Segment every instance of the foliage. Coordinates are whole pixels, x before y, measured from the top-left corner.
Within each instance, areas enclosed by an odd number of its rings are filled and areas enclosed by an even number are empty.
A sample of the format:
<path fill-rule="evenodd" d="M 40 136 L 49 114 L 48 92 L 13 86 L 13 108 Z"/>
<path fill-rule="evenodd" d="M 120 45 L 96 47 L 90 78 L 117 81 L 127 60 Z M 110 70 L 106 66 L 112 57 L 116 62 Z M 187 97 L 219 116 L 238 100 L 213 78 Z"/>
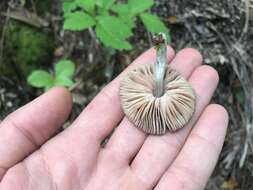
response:
<path fill-rule="evenodd" d="M 51 59 L 53 51 L 54 45 L 54 39 L 47 34 L 31 27 L 25 25 L 19 24 L 16 22 L 10 22 L 7 29 L 6 36 L 4 47 L 4 58 L 3 56 L 4 64 L 0 65 L 0 74 L 10 75 L 14 73 L 13 64 L 15 64 L 15 67 L 24 75 L 26 75 L 39 65 L 47 63 Z"/>
<path fill-rule="evenodd" d="M 63 5 L 64 17 L 64 30 L 80 31 L 85 30 L 91 27 L 95 29 L 96 33 L 96 37 L 106 46 L 121 50 L 124 49 L 128 50 L 132 48 L 131 44 L 128 42 L 129 37 L 133 35 L 132 30 L 136 25 L 136 19 L 138 18 L 141 20 L 148 31 L 154 34 L 156 33 L 163 32 L 168 36 L 170 40 L 169 31 L 159 17 L 148 12 L 155 2 L 152 0 L 128 0 L 127 3 L 117 3 L 116 0 L 65 0 Z"/>
<path fill-rule="evenodd" d="M 69 60 L 60 60 L 55 66 L 54 70 L 54 74 L 50 74 L 49 72 L 42 70 L 35 70 L 29 75 L 27 80 L 30 85 L 37 88 L 43 88 L 46 90 L 47 90 L 55 86 L 60 86 L 69 87 L 73 85 L 74 83 L 72 79 L 73 75 L 75 71 L 75 66 L 73 62 Z"/>

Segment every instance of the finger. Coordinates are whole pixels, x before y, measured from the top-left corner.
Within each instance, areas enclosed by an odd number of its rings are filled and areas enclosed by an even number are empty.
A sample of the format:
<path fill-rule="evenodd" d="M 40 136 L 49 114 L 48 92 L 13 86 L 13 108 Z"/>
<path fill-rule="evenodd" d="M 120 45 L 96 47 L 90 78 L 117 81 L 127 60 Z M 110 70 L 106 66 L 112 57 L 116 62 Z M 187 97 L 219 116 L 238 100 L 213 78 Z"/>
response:
<path fill-rule="evenodd" d="M 139 65 L 151 63 L 155 61 L 155 50 L 152 48 L 138 58 L 124 71 L 116 78 L 105 87 L 93 100 L 84 110 L 72 125 L 72 126 L 62 133 L 60 137 L 63 141 L 72 141 L 74 140 L 76 144 L 88 144 L 90 145 L 91 141 L 95 143 L 96 148 L 100 148 L 100 143 L 113 129 L 122 119 L 123 113 L 120 103 L 119 96 L 119 84 L 121 79 L 127 72 L 131 68 Z M 172 59 L 174 52 L 172 48 L 168 47 L 168 55 L 169 59 Z M 98 150 L 94 147 L 93 148 L 94 150 Z M 87 143 L 87 140 L 90 141 L 89 143 Z"/>
<path fill-rule="evenodd" d="M 7 169 L 11 167 L 23 159 L 28 155 L 35 150 L 47 140 L 50 136 L 54 134 L 57 129 L 62 126 L 63 123 L 69 114 L 71 109 L 71 97 L 68 91 L 62 88 L 54 88 L 48 92 L 26 105 L 9 115 L 6 119 L 1 122 L 0 127 L 0 181 Z"/>
<path fill-rule="evenodd" d="M 213 170 L 215 166 L 222 148 L 225 136 L 228 123 L 228 115 L 226 111 L 222 106 L 218 105 L 209 105 L 205 110 L 191 133 L 190 134 L 183 148 L 178 156 L 171 166 L 164 175 L 155 189 L 157 190 L 174 189 L 188 189 L 186 190 L 204 189 L 205 185 Z"/>
<path fill-rule="evenodd" d="M 106 147 L 105 152 L 109 152 L 109 154 L 116 156 L 118 160 L 129 163 L 137 153 L 144 142 L 147 135 L 137 128 L 125 117 L 123 121 L 121 122 L 109 141 Z M 189 78 L 189 77 L 196 67 L 202 64 L 202 56 L 196 49 L 187 48 L 178 52 L 177 54 L 170 64 L 172 68 L 180 72 L 185 78 Z"/>
<path fill-rule="evenodd" d="M 190 122 L 184 128 L 180 130 L 175 133 L 168 133 L 163 136 L 150 136 L 148 137 L 131 165 L 133 173 L 141 179 L 143 179 L 145 184 L 148 189 L 154 186 L 175 158 L 179 152 L 185 141 L 193 125 L 196 121 L 204 108 L 209 102 L 216 87 L 218 82 L 218 76 L 216 71 L 209 66 L 200 66 L 194 71 L 189 80 L 190 83 L 194 89 L 196 94 L 196 108 L 195 113 L 192 118 Z"/>

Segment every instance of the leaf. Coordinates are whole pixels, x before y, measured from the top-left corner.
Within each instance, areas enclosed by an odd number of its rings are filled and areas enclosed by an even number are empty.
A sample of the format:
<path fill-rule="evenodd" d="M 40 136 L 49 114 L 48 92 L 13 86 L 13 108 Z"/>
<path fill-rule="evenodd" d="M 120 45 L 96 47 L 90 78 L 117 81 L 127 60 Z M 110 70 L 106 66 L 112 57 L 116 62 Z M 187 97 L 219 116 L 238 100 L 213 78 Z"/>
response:
<path fill-rule="evenodd" d="M 104 45 L 112 47 L 116 49 L 131 49 L 131 46 L 128 41 L 125 40 L 132 35 L 131 29 L 118 18 L 113 16 L 104 16 L 102 17 L 98 17 L 98 23 L 96 26 L 96 34 L 99 39 L 104 43 Z"/>
<path fill-rule="evenodd" d="M 83 8 L 87 11 L 92 14 L 94 12 L 95 6 L 95 1 L 93 0 L 76 0 L 77 5 Z"/>
<path fill-rule="evenodd" d="M 97 9 L 97 15 L 102 16 L 110 16 L 110 15 L 107 9 L 106 9 L 99 7 Z"/>
<path fill-rule="evenodd" d="M 128 50 L 132 48 L 132 46 L 126 40 L 122 39 L 119 38 L 115 36 L 100 25 L 97 25 L 96 30 L 96 34 L 97 36 L 104 45 L 107 46 L 117 49 L 121 50 L 124 49 Z"/>
<path fill-rule="evenodd" d="M 63 8 L 64 14 L 65 14 L 74 10 L 77 8 L 77 4 L 73 1 L 64 1 L 63 4 Z"/>
<path fill-rule="evenodd" d="M 146 10 L 150 9 L 154 3 L 154 1 L 152 0 L 129 0 L 128 2 L 131 12 L 132 15 L 135 15 L 141 13 Z"/>
<path fill-rule="evenodd" d="M 114 4 L 115 0 L 104 0 L 104 2 L 103 6 L 107 9 L 108 9 Z"/>
<path fill-rule="evenodd" d="M 234 179 L 232 178 L 227 181 L 224 181 L 222 185 L 221 184 L 221 189 L 233 190 L 236 189 L 237 185 L 238 187 L 238 182 Z"/>
<path fill-rule="evenodd" d="M 36 70 L 34 71 L 29 75 L 27 80 L 30 85 L 34 87 L 41 88 L 49 88 L 53 86 L 53 82 L 54 80 L 52 76 L 47 72 L 43 70 Z"/>
<path fill-rule="evenodd" d="M 105 8 L 103 9 L 108 9 L 114 4 L 115 0 L 96 0 L 95 4 L 96 3 L 99 7 Z"/>
<path fill-rule="evenodd" d="M 112 6 L 111 9 L 113 11 L 120 15 L 125 15 L 129 14 L 130 10 L 129 5 L 127 4 L 116 4 Z"/>
<path fill-rule="evenodd" d="M 74 73 L 75 69 L 75 65 L 72 61 L 68 60 L 62 60 L 58 62 L 55 66 L 55 72 L 56 78 L 65 77 L 72 77 Z"/>
<path fill-rule="evenodd" d="M 71 87 L 74 83 L 72 79 L 68 77 L 56 77 L 54 81 L 54 86 L 60 86 Z"/>
<path fill-rule="evenodd" d="M 103 1 L 105 0 L 95 0 L 95 4 L 100 7 L 104 6 L 103 5 Z"/>
<path fill-rule="evenodd" d="M 88 28 L 94 25 L 95 25 L 95 20 L 87 14 L 81 11 L 79 11 L 72 13 L 68 13 L 65 18 L 64 25 L 64 29 L 67 30 L 83 30 Z"/>
<path fill-rule="evenodd" d="M 129 15 L 130 9 L 128 5 L 129 4 L 115 4 L 117 5 L 113 5 L 111 8 L 112 11 L 118 14 L 120 20 L 130 27 L 131 28 L 133 28 L 135 25 L 134 19 L 130 13 Z"/>
<path fill-rule="evenodd" d="M 153 34 L 161 32 L 166 33 L 164 34 L 168 35 L 169 31 L 167 27 L 164 24 L 159 18 L 158 16 L 149 14 L 150 13 L 144 13 L 140 14 L 140 17 L 145 26 L 149 32 L 153 33 Z"/>
<path fill-rule="evenodd" d="M 119 19 L 130 28 L 132 29 L 135 25 L 134 18 L 132 18 L 128 16 L 125 16 L 121 15 L 120 14 Z"/>

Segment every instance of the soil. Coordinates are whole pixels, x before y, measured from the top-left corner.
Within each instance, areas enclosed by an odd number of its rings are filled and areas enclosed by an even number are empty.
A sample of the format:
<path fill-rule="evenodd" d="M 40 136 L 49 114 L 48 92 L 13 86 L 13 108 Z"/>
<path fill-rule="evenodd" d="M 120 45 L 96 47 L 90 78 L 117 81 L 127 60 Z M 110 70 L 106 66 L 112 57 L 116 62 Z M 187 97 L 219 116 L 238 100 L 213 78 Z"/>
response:
<path fill-rule="evenodd" d="M 225 142 L 219 161 L 213 174 L 206 188 L 208 190 L 224 189 L 233 190 L 248 190 L 253 189 L 253 100 L 253 42 L 253 27 L 252 23 L 253 9 L 253 3 L 249 0 L 198 0 L 194 1 L 178 0 L 156 0 L 152 12 L 160 16 L 170 29 L 172 38 L 171 46 L 177 51 L 185 47 L 193 47 L 199 50 L 203 55 L 204 59 L 204 63 L 212 66 L 219 72 L 220 82 L 212 101 L 224 105 L 228 111 L 230 116 L 230 120 L 229 127 Z M 62 13 L 60 1 L 54 0 L 52 7 L 43 17 L 50 22 L 49 26 L 41 30 L 45 32 L 50 31 L 53 35 L 55 40 L 54 57 L 47 65 L 48 70 L 52 69 L 54 63 L 61 58 L 71 58 L 76 64 L 78 68 L 74 78 L 79 83 L 73 90 L 74 104 L 72 115 L 70 116 L 69 123 L 73 120 L 99 91 L 104 86 L 116 76 L 133 60 L 142 52 L 151 46 L 149 42 L 149 36 L 141 23 L 139 23 L 134 35 L 131 39 L 131 43 L 135 44 L 133 50 L 118 52 L 101 46 L 91 37 L 89 32 L 63 32 L 62 27 Z M 24 76 L 20 76 L 18 80 L 12 76 L 0 76 L 0 119 L 2 119 L 9 113 L 31 100 L 42 92 L 29 87 Z M 5 12 L 8 7 L 8 1 L 0 1 L 0 12 Z M 3 28 L 6 23 L 6 18 L 0 15 L 0 32 L 3 33 Z M 3 55 L 5 51 L 3 48 Z"/>

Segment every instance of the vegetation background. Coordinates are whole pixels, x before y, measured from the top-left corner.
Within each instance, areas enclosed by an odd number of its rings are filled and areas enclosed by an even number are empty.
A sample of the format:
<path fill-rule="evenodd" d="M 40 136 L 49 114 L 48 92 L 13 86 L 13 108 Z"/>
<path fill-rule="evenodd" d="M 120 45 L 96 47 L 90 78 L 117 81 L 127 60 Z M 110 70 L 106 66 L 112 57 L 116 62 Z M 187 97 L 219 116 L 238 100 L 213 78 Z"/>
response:
<path fill-rule="evenodd" d="M 64 21 L 63 4 L 62 0 L 1 0 L 0 5 L 0 119 L 2 119 L 9 113 L 28 102 L 43 92 L 43 89 L 31 88 L 26 79 L 33 70 L 43 69 L 53 76 L 58 62 L 67 59 L 76 67 L 69 66 L 67 77 L 60 77 L 60 83 L 68 84 L 73 95 L 74 106 L 72 114 L 64 127 L 70 123 L 99 91 L 105 85 L 117 75 L 141 53 L 151 46 L 151 34 L 140 20 L 136 20 L 136 27 L 132 29 L 132 35 L 128 40 L 132 47 L 127 50 L 119 50 L 103 45 L 94 35 L 94 29 L 74 31 L 64 30 Z M 229 129 L 221 156 L 216 168 L 206 188 L 208 190 L 218 190 L 222 189 L 235 190 L 253 190 L 253 63 L 253 0 L 197 0 L 193 1 L 181 0 L 155 0 L 152 8 L 147 11 L 159 17 L 170 31 L 171 41 L 171 46 L 177 50 L 186 47 L 195 47 L 204 55 L 204 62 L 216 68 L 220 76 L 220 83 L 212 101 L 222 104 L 226 107 L 230 115 Z M 58 65 L 58 72 L 63 70 Z M 127 2 L 122 0 L 117 2 Z"/>

